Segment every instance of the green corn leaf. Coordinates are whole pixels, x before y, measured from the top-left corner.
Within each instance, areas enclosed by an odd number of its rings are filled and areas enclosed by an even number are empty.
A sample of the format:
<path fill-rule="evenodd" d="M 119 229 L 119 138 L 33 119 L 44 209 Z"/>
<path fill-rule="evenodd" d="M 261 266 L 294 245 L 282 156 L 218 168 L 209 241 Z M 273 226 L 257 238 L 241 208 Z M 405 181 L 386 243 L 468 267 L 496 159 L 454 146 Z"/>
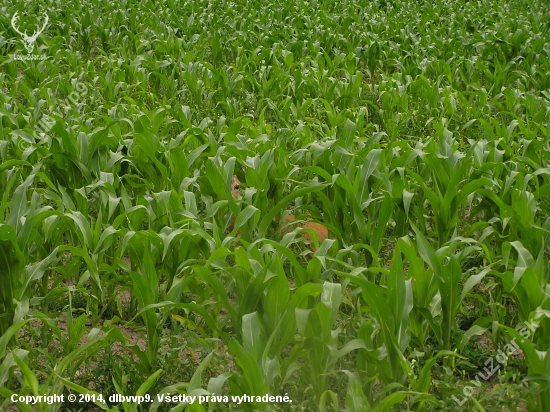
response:
<path fill-rule="evenodd" d="M 38 396 L 40 390 L 38 380 L 36 376 L 26 363 L 21 359 L 14 353 L 12 353 L 13 359 L 17 364 L 21 371 L 23 375 L 25 383 L 31 390 L 31 391 L 34 396 Z"/>
<path fill-rule="evenodd" d="M 274 207 L 260 220 L 258 228 L 258 234 L 260 237 L 264 237 L 267 231 L 267 229 L 273 220 L 275 216 L 279 215 L 286 206 L 291 202 L 297 198 L 305 196 L 306 194 L 321 190 L 327 186 L 326 184 L 314 184 L 314 185 L 303 188 L 296 191 L 288 195 L 284 198 Z"/>

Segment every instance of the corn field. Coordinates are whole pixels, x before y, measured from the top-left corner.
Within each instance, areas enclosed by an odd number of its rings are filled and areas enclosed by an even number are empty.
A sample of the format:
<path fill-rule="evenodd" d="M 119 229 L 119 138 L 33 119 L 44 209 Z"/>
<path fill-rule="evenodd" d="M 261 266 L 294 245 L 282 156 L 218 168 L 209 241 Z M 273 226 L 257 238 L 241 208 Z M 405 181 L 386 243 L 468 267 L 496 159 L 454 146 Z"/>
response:
<path fill-rule="evenodd" d="M 349 411 L 550 411 L 550 7 L 545 0 L 428 1 L 382 0 L 157 0 L 24 0 L 0 3 L 0 411 Z"/>

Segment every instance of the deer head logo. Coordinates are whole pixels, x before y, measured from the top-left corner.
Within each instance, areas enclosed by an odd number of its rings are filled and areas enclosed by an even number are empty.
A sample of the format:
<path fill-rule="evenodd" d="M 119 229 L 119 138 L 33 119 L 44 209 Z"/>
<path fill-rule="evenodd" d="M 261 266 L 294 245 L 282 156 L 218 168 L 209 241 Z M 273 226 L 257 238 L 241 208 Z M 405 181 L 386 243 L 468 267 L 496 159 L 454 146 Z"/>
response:
<path fill-rule="evenodd" d="M 29 54 L 32 53 L 37 37 L 43 32 L 47 25 L 50 18 L 44 13 L 45 20 L 41 28 L 37 30 L 30 36 L 25 32 L 20 31 L 16 26 L 19 19 L 18 12 L 13 15 L 11 22 L 12 27 L 16 32 L 22 36 L 23 45 Z"/>

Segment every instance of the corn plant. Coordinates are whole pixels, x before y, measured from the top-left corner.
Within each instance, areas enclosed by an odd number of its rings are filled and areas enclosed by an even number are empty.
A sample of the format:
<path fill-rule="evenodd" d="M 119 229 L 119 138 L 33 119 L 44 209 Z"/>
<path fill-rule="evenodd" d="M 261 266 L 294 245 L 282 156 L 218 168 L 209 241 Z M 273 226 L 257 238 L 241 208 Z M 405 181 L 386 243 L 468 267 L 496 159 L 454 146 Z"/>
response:
<path fill-rule="evenodd" d="M 0 4 L 0 389 L 2 409 L 10 408 L 10 395 L 64 393 L 125 395 L 274 396 L 288 394 L 293 403 L 180 402 L 171 406 L 155 398 L 145 405 L 103 400 L 80 406 L 108 410 L 376 410 L 548 410 L 548 293 L 550 85 L 550 21 L 545 1 L 423 2 L 392 0 L 251 2 L 221 0 L 206 2 L 85 0 L 84 2 Z M 520 330 L 517 326 L 534 324 L 538 327 L 503 364 L 502 373 L 477 384 L 461 406 L 452 402 L 455 397 Z M 241 184 L 236 192 L 229 187 L 235 175 Z M 66 403 L 51 408 L 73 410 Z M 21 401 L 14 407 L 29 410 Z"/>

